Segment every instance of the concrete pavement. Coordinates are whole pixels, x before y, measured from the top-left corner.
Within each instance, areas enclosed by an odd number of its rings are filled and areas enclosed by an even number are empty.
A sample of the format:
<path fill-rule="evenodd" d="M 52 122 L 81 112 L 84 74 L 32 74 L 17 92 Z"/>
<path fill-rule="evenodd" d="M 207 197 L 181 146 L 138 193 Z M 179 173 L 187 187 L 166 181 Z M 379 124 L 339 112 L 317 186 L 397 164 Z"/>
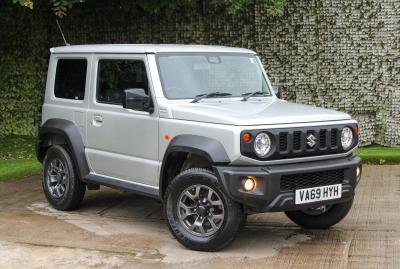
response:
<path fill-rule="evenodd" d="M 199 268 L 390 268 L 400 268 L 400 166 L 364 166 L 362 181 L 357 190 L 356 198 L 353 208 L 344 221 L 327 231 L 304 230 L 296 226 L 281 213 L 253 215 L 249 217 L 246 227 L 231 246 L 221 252 L 213 253 L 204 253 L 187 250 L 178 243 L 170 234 L 161 216 L 161 205 L 156 200 L 102 187 L 100 191 L 88 191 L 80 210 L 73 212 L 62 212 L 52 209 L 47 203 L 41 189 L 40 178 L 37 176 L 8 182 L 0 183 L 0 268 L 182 268 L 194 267 Z"/>

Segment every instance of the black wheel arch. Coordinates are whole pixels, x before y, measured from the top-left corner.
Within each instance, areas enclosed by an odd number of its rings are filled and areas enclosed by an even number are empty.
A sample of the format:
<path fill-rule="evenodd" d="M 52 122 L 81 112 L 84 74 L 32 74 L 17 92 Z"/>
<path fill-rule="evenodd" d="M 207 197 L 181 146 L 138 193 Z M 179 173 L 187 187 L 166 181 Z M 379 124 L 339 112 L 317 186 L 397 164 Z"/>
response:
<path fill-rule="evenodd" d="M 36 152 L 38 161 L 42 163 L 45 157 L 47 149 L 52 145 L 54 141 L 61 141 L 67 145 L 70 154 L 76 168 L 78 172 L 79 177 L 82 181 L 90 172 L 89 167 L 86 158 L 85 153 L 85 149 L 83 141 L 77 125 L 71 121 L 63 119 L 49 119 L 41 126 L 38 135 L 37 143 L 36 148 Z"/>
<path fill-rule="evenodd" d="M 202 136 L 194 135 L 178 135 L 171 140 L 165 152 L 162 163 L 160 172 L 159 181 L 159 195 L 162 200 L 168 184 L 168 178 L 167 174 L 169 165 L 173 162 L 180 162 L 184 159 L 187 154 L 195 154 L 199 156 L 204 157 L 211 165 L 218 164 L 227 164 L 231 162 L 227 154 L 223 145 L 216 139 Z"/>

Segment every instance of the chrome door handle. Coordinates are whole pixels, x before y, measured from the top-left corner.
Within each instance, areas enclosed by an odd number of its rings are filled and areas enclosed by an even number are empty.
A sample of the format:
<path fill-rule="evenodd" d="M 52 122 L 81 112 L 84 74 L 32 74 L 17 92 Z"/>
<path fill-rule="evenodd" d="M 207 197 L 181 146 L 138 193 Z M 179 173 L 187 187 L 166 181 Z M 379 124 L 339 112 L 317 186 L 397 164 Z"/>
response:
<path fill-rule="evenodd" d="M 94 115 L 93 118 L 92 125 L 95 126 L 101 126 L 103 122 L 103 117 L 100 115 Z"/>
<path fill-rule="evenodd" d="M 103 121 L 103 117 L 100 115 L 95 115 L 94 117 L 94 121 L 99 122 L 97 123 L 102 123 Z"/>

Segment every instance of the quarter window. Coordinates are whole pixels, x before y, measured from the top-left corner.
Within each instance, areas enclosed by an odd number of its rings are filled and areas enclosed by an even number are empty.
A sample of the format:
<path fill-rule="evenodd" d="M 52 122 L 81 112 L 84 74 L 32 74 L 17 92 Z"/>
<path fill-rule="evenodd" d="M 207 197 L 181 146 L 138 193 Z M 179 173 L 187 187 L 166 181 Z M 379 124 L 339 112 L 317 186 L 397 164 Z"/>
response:
<path fill-rule="evenodd" d="M 78 100 L 83 100 L 85 95 L 86 76 L 87 70 L 87 59 L 61 59 L 57 61 L 56 75 L 55 78 L 54 93 L 55 97 L 60 98 Z"/>
<path fill-rule="evenodd" d="M 98 71 L 97 94 L 97 101 L 101 103 L 113 104 L 118 105 L 122 105 L 123 92 L 127 89 L 139 88 L 144 89 L 146 94 L 148 94 L 148 81 L 144 62 L 139 60 L 125 60 L 107 59 L 99 60 Z"/>

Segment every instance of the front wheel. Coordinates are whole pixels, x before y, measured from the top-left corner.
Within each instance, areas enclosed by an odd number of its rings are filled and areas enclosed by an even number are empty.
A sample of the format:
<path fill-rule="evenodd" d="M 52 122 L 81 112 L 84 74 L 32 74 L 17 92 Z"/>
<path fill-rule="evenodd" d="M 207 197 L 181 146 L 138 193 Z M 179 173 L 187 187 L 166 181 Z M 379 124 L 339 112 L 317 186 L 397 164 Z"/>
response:
<path fill-rule="evenodd" d="M 338 223 L 347 215 L 351 208 L 353 203 L 353 198 L 351 200 L 343 203 L 331 205 L 324 205 L 319 207 L 296 211 L 286 211 L 285 213 L 288 217 L 290 219 L 301 227 L 309 229 L 326 229 Z"/>
<path fill-rule="evenodd" d="M 214 173 L 208 170 L 204 169 L 193 168 L 185 171 L 176 176 L 169 185 L 166 192 L 164 202 L 164 213 L 167 220 L 170 231 L 180 243 L 190 249 L 204 251 L 216 251 L 225 247 L 233 241 L 244 220 L 245 216 L 241 206 L 228 198 L 220 186 Z"/>

